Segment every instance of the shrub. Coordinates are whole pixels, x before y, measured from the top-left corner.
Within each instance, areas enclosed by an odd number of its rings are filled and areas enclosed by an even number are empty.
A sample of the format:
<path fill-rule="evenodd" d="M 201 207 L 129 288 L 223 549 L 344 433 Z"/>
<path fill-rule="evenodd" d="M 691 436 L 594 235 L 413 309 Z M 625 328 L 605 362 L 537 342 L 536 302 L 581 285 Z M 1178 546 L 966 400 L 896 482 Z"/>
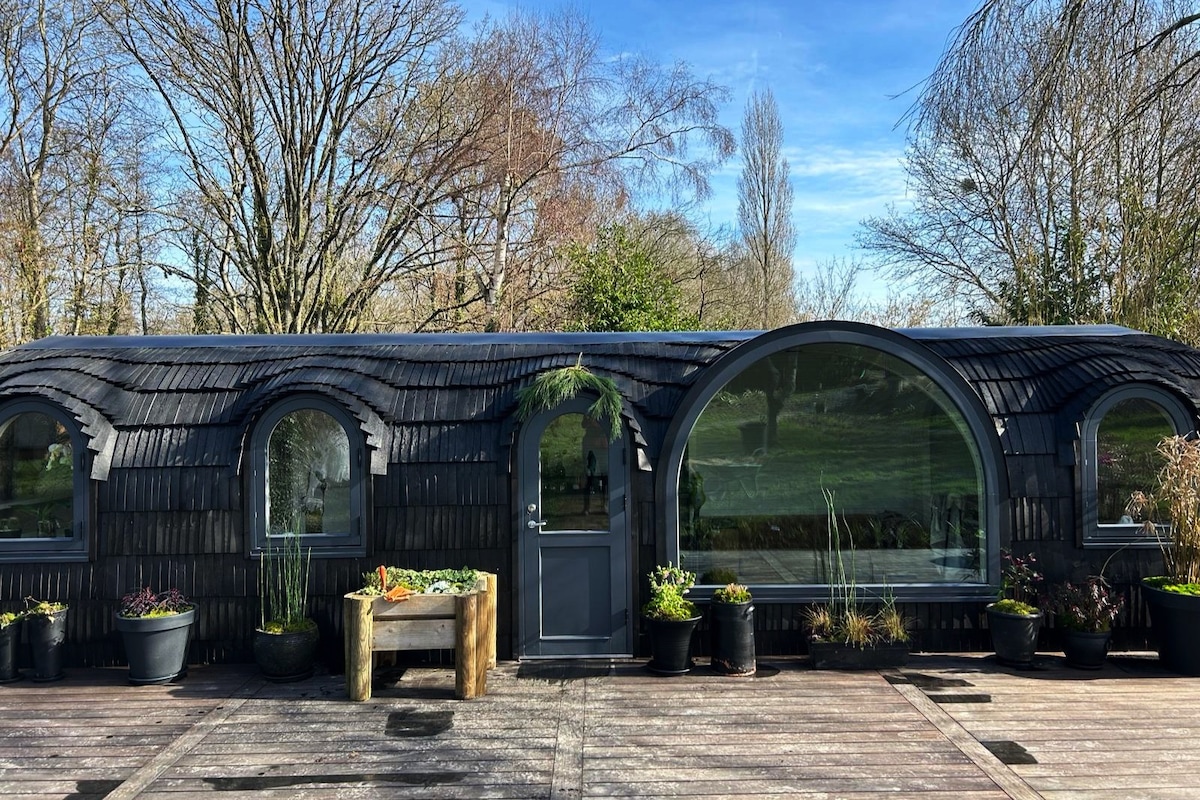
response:
<path fill-rule="evenodd" d="M 645 616 L 652 619 L 673 620 L 687 620 L 696 616 L 696 609 L 694 604 L 684 598 L 695 582 L 695 574 L 685 571 L 678 567 L 669 564 L 665 566 L 658 566 L 649 574 L 650 588 L 650 596 L 642 611 Z"/>
<path fill-rule="evenodd" d="M 1061 625 L 1068 630 L 1096 633 L 1110 631 L 1113 622 L 1123 606 L 1124 598 L 1120 596 L 1113 596 L 1106 581 L 1101 577 L 1089 577 L 1084 584 L 1065 583 L 1056 587 L 1052 593 L 1050 605 Z"/>

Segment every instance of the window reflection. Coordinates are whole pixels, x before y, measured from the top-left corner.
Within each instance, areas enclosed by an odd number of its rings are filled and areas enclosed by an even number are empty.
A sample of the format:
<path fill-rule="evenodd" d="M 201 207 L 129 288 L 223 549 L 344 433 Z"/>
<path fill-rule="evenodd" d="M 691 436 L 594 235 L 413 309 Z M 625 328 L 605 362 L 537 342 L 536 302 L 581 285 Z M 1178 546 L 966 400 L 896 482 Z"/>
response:
<path fill-rule="evenodd" d="M 557 417 L 547 425 L 540 443 L 541 493 L 543 531 L 609 530 L 608 488 L 609 472 L 609 442 L 605 426 L 582 413 L 568 413 Z"/>
<path fill-rule="evenodd" d="M 909 363 L 872 348 L 842 344 L 818 344 L 794 348 L 759 360 L 729 382 L 700 415 L 688 441 L 679 482 L 680 559 L 708 585 L 736 580 L 752 584 L 821 584 L 829 582 L 828 492 L 843 530 L 849 530 L 854 552 L 850 559 L 858 582 L 879 584 L 987 582 L 980 516 L 983 481 L 977 450 L 964 420 L 943 390 Z"/>
<path fill-rule="evenodd" d="M 0 538 L 51 539 L 71 536 L 74 516 L 74 456 L 70 436 L 63 424 L 47 414 L 29 412 L 16 414 L 0 424 Z"/>
<path fill-rule="evenodd" d="M 287 533 L 347 535 L 351 529 L 351 485 L 350 446 L 348 436 L 337 420 L 323 411 L 309 408 L 287 413 L 272 430 L 269 438 L 268 487 L 269 506 L 268 513 L 270 535 Z"/>
<path fill-rule="evenodd" d="M 1097 517 L 1099 524 L 1133 524 L 1134 520 L 1126 514 L 1126 506 L 1133 491 L 1152 491 L 1157 483 L 1156 477 L 1160 461 L 1156 450 L 1158 442 L 1176 432 L 1168 413 L 1156 403 L 1144 398 L 1134 398 L 1118 402 L 1105 414 L 1096 431 Z"/>

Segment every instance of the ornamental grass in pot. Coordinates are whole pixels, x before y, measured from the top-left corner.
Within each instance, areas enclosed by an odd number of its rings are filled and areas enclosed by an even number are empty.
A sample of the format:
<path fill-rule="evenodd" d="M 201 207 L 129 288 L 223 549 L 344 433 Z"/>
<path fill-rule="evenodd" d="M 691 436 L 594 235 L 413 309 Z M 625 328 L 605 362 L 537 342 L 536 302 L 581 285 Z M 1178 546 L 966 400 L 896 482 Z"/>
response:
<path fill-rule="evenodd" d="M 276 682 L 290 682 L 306 679 L 313 674 L 319 633 L 316 622 L 307 615 L 307 606 L 311 549 L 302 547 L 300 534 L 283 533 L 281 546 L 275 547 L 268 543 L 260 558 L 258 580 L 261 620 L 253 639 L 254 660 L 267 679 Z"/>
<path fill-rule="evenodd" d="M 1189 675 L 1200 675 L 1200 636 L 1195 635 L 1200 628 L 1200 438 L 1193 434 L 1167 437 L 1159 442 L 1157 451 L 1163 463 L 1157 477 L 1158 488 L 1151 494 L 1135 491 L 1127 506 L 1127 513 L 1136 521 L 1141 521 L 1147 535 L 1157 538 L 1162 547 L 1164 575 L 1143 578 L 1141 586 L 1149 610 L 1153 635 L 1157 642 L 1160 661 L 1170 669 Z M 1169 525 L 1158 524 L 1160 519 L 1165 520 Z"/>
<path fill-rule="evenodd" d="M 833 492 L 822 488 L 826 504 L 827 517 L 828 561 L 831 571 L 828 603 L 809 607 L 803 615 L 808 632 L 808 653 L 811 665 L 817 669 L 870 669 L 899 667 L 907 663 L 910 639 L 907 620 L 896 606 L 892 595 L 885 586 L 880 599 L 868 599 L 857 584 L 854 542 L 836 511 Z"/>
<path fill-rule="evenodd" d="M 114 618 L 116 629 L 121 632 L 129 668 L 129 682 L 138 685 L 161 684 L 177 679 L 186 672 L 186 657 L 191 628 L 195 618 L 195 607 L 176 587 L 157 594 L 151 587 L 144 587 L 123 596 Z"/>
<path fill-rule="evenodd" d="M 808 607 L 803 614 L 805 625 L 809 631 L 808 650 L 812 666 L 817 669 L 872 669 L 898 667 L 907 663 L 910 639 L 909 622 L 895 606 L 894 598 L 888 595 L 877 604 L 871 604 L 857 599 L 840 601 Z"/>
<path fill-rule="evenodd" d="M 695 605 L 684 597 L 695 583 L 695 575 L 669 563 L 665 566 L 658 566 L 649 574 L 650 592 L 649 599 L 641 610 L 648 627 L 652 656 L 647 668 L 657 673 L 671 675 L 684 674 L 692 668 L 691 643 L 694 630 L 700 618 Z"/>

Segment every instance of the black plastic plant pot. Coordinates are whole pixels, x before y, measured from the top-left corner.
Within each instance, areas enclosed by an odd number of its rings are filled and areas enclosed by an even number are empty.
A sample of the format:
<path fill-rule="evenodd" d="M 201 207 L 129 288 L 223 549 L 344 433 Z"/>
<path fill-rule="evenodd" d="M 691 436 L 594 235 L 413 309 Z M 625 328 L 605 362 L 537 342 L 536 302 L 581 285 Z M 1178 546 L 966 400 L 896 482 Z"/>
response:
<path fill-rule="evenodd" d="M 62 647 L 66 637 L 66 625 L 68 610 L 64 609 L 49 615 L 37 614 L 28 617 L 24 620 L 32 654 L 32 670 L 31 679 L 40 682 L 48 682 L 62 679 L 64 675 L 62 664 Z"/>
<path fill-rule="evenodd" d="M 314 626 L 306 630 L 282 633 L 270 633 L 259 629 L 255 631 L 253 639 L 253 652 L 255 661 L 265 678 L 273 682 L 283 683 L 303 680 L 313 676 L 319 630 Z"/>
<path fill-rule="evenodd" d="M 1168 592 L 1142 583 L 1142 592 L 1149 611 L 1153 638 L 1156 642 L 1161 663 L 1170 670 L 1187 675 L 1200 675 L 1200 636 L 1196 635 L 1200 628 L 1200 597 Z"/>
<path fill-rule="evenodd" d="M 670 620 L 646 618 L 649 629 L 652 657 L 647 667 L 653 672 L 665 675 L 678 675 L 688 673 L 692 666 L 691 647 L 694 630 L 701 617 L 697 616 L 686 620 Z"/>
<path fill-rule="evenodd" d="M 19 680 L 23 677 L 17 667 L 17 652 L 19 640 L 20 627 L 19 623 L 14 623 L 0 629 L 0 683 L 7 683 Z"/>
<path fill-rule="evenodd" d="M 1031 615 L 1015 614 L 999 611 L 989 607 L 987 613 L 994 651 L 999 661 L 1012 666 L 1027 666 L 1031 664 L 1037 649 L 1038 635 L 1043 618 L 1041 612 Z"/>
<path fill-rule="evenodd" d="M 1099 632 L 1091 632 L 1068 630 L 1063 632 L 1063 646 L 1066 663 L 1073 668 L 1096 670 L 1102 668 L 1105 662 L 1111 638 L 1111 631 Z"/>
<path fill-rule="evenodd" d="M 756 670 L 756 661 L 754 631 L 754 607 L 751 600 L 743 603 L 713 602 L 710 606 L 711 667 L 722 674 L 738 676 L 752 675 Z"/>
<path fill-rule="evenodd" d="M 190 630 L 196 614 L 194 608 L 184 612 L 167 616 L 130 618 L 115 615 L 116 629 L 121 632 L 129 668 L 129 682 L 136 685 L 147 685 L 167 683 L 177 678 L 185 669 Z"/>

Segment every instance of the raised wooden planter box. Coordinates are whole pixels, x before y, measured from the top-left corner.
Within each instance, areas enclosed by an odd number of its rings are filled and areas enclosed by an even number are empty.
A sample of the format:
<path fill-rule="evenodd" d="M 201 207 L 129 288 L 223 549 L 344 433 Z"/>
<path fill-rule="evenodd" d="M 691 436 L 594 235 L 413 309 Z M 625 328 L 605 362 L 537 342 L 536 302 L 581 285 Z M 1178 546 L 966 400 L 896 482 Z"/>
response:
<path fill-rule="evenodd" d="M 364 701 L 371 698 L 373 653 L 405 650 L 454 649 L 456 677 L 455 697 L 469 700 L 486 694 L 486 672 L 496 664 L 496 575 L 480 572 L 474 591 L 462 594 L 416 594 L 401 602 L 389 602 L 382 597 L 349 593 L 344 596 L 344 630 L 347 694 L 351 700 Z"/>

